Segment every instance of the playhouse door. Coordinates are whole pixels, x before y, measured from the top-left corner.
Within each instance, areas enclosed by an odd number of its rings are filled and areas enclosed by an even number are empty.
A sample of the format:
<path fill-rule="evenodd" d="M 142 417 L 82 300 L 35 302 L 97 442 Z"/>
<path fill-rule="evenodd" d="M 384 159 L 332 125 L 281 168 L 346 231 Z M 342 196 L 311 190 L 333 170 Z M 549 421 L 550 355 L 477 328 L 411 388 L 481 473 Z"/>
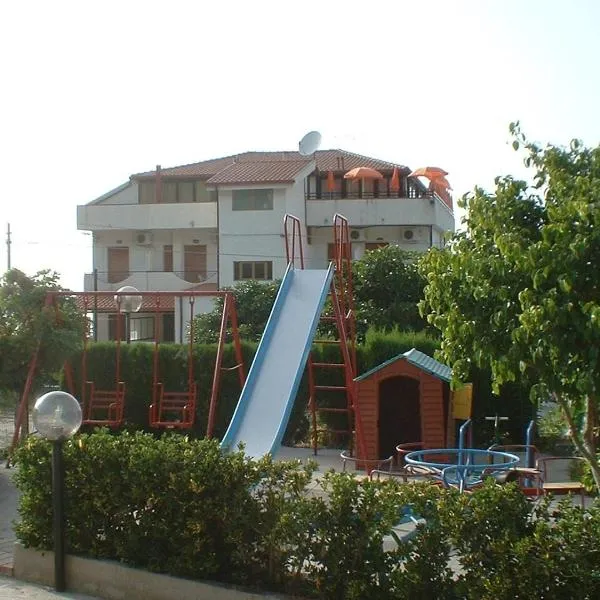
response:
<path fill-rule="evenodd" d="M 379 389 L 379 458 L 386 458 L 395 454 L 395 448 L 397 444 L 422 441 L 420 405 L 420 399 L 419 380 L 401 376 L 387 379 L 381 382 Z"/>

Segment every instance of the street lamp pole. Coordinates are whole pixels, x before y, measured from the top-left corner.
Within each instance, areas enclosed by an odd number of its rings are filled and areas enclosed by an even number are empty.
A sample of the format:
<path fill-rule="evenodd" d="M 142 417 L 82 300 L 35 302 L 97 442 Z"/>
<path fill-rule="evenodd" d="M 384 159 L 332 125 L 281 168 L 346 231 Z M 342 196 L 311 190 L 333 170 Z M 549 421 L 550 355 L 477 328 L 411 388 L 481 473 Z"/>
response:
<path fill-rule="evenodd" d="M 62 592 L 66 590 L 65 577 L 65 566 L 64 527 L 65 523 L 64 516 L 64 472 L 63 449 L 63 439 L 53 441 L 52 452 L 52 479 L 53 501 L 53 533 L 55 560 L 54 565 L 55 586 L 56 592 Z"/>
<path fill-rule="evenodd" d="M 82 412 L 79 402 L 70 394 L 60 391 L 52 391 L 40 397 L 35 403 L 32 416 L 35 427 L 41 435 L 52 442 L 52 495 L 53 517 L 54 571 L 54 583 L 56 592 L 63 592 L 66 588 L 65 565 L 65 529 L 64 506 L 64 477 L 63 444 L 65 440 L 73 436 L 80 428 L 82 421 Z"/>

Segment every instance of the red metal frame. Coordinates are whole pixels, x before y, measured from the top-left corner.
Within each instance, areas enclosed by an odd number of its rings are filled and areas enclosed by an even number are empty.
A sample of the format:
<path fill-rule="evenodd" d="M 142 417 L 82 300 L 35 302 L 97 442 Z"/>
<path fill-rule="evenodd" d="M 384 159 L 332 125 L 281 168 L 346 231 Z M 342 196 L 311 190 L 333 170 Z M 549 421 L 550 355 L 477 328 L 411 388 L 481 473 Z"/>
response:
<path fill-rule="evenodd" d="M 120 311 L 121 293 L 114 293 L 117 297 L 116 303 L 118 316 L 117 323 L 117 333 L 115 367 L 115 389 L 103 390 L 97 390 L 94 381 L 88 380 L 87 367 L 88 333 L 84 331 L 81 365 L 81 401 L 83 413 L 82 425 L 102 426 L 117 428 L 121 426 L 124 420 L 125 384 L 121 379 L 121 324 Z M 88 314 L 90 306 L 88 293 L 83 295 L 84 314 Z M 56 294 L 53 300 L 56 306 Z"/>
<path fill-rule="evenodd" d="M 155 298 L 155 315 L 153 367 L 152 402 L 149 407 L 149 423 L 151 427 L 158 428 L 181 429 L 189 429 L 193 427 L 196 415 L 197 386 L 194 380 L 193 351 L 194 330 L 193 325 L 195 297 L 189 297 L 190 313 L 190 327 L 188 349 L 188 372 L 187 389 L 183 391 L 165 391 L 163 383 L 158 381 L 159 360 L 160 302 L 160 297 Z"/>
<path fill-rule="evenodd" d="M 312 420 L 312 432 L 313 452 L 317 453 L 318 443 L 317 412 L 330 412 L 345 413 L 348 417 L 348 429 L 336 432 L 348 435 L 350 448 L 353 446 L 352 433 L 355 429 L 358 448 L 358 457 L 366 457 L 366 448 L 356 396 L 356 385 L 354 380 L 357 373 L 355 316 L 354 311 L 351 260 L 351 246 L 348 219 L 337 213 L 333 219 L 335 258 L 335 272 L 330 291 L 330 297 L 334 315 L 321 315 L 321 320 L 335 323 L 338 334 L 338 340 L 323 340 L 322 343 L 332 343 L 339 344 L 343 362 L 337 363 L 326 362 L 320 363 L 314 361 L 311 352 L 308 359 L 309 403 Z M 294 265 L 297 247 L 300 260 L 300 268 L 304 268 L 304 260 L 300 219 L 287 213 L 284 218 L 284 233 L 287 263 Z M 346 408 L 318 408 L 317 403 L 317 393 L 327 391 L 346 392 Z M 319 368 L 328 369 L 337 368 L 344 369 L 344 384 L 340 386 L 318 385 L 315 371 Z"/>
<path fill-rule="evenodd" d="M 290 214 L 285 214 L 283 223 L 287 263 L 295 267 L 296 247 L 298 247 L 299 253 L 300 269 L 304 269 L 304 259 L 300 219 Z M 291 223 L 291 244 L 289 239 L 290 235 L 289 229 Z"/>
<path fill-rule="evenodd" d="M 224 305 L 221 331 L 219 339 L 210 400 L 209 418 L 207 426 L 207 435 L 211 435 L 213 430 L 222 371 L 238 370 L 240 388 L 245 384 L 245 372 L 234 299 L 232 293 L 227 291 L 214 290 L 212 291 L 138 291 L 136 295 L 156 298 L 158 306 L 162 297 L 187 297 L 191 298 L 206 297 L 224 297 Z M 125 383 L 120 381 L 121 371 L 120 347 L 122 340 L 122 325 L 120 317 L 117 321 L 117 346 L 115 390 L 96 390 L 93 382 L 87 380 L 87 368 L 86 355 L 88 344 L 88 334 L 84 334 L 84 349 L 82 359 L 82 379 L 81 400 L 84 419 L 84 423 L 114 426 L 123 422 L 125 395 Z M 15 430 L 11 446 L 11 453 L 20 439 L 22 425 L 27 413 L 28 399 L 36 372 L 41 344 L 40 340 L 29 364 L 27 376 L 18 409 Z M 89 312 L 101 297 L 119 297 L 131 293 L 110 291 L 80 292 L 48 292 L 45 302 L 46 307 L 54 305 L 57 317 L 60 318 L 57 302 L 57 298 L 64 297 L 82 298 L 85 311 Z M 226 342 L 227 323 L 231 324 L 232 338 L 237 364 L 231 367 L 222 367 L 223 347 Z M 65 376 L 67 388 L 72 395 L 76 396 L 71 364 L 65 363 Z M 188 391 L 194 386 L 193 371 L 188 376 Z M 104 415 L 100 417 L 94 412 L 104 410 Z M 159 383 L 153 376 L 153 392 L 155 383 Z M 93 403 L 88 402 L 91 397 Z M 94 305 L 89 301 L 93 299 Z"/>

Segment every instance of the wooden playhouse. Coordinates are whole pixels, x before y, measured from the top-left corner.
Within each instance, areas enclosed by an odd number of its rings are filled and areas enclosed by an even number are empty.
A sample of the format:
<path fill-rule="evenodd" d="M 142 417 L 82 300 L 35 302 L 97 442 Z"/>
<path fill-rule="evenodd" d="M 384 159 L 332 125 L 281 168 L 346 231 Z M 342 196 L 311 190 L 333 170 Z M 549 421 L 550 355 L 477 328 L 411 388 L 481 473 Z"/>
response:
<path fill-rule="evenodd" d="M 396 445 L 402 443 L 421 442 L 425 448 L 445 448 L 454 443 L 450 402 L 451 398 L 450 383 L 452 369 L 414 348 L 409 351 L 392 358 L 355 379 L 357 399 L 368 460 L 386 458 L 395 454 Z"/>

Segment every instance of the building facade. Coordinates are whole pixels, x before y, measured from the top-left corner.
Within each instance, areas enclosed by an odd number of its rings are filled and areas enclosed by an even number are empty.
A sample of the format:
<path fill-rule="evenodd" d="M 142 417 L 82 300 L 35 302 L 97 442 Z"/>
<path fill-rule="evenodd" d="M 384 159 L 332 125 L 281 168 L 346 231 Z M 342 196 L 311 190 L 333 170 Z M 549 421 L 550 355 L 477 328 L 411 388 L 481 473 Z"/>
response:
<path fill-rule="evenodd" d="M 286 266 L 282 222 L 286 212 L 299 217 L 303 225 L 306 268 L 325 268 L 332 255 L 333 232 L 332 219 L 335 213 L 342 213 L 350 222 L 353 258 L 360 258 L 364 252 L 388 244 L 396 244 L 407 250 L 424 251 L 431 247 L 442 247 L 447 233 L 455 228 L 452 203 L 449 197 L 429 190 L 407 167 L 339 150 L 322 150 L 307 158 L 296 152 L 252 152 L 166 169 L 132 175 L 128 182 L 85 205 L 77 206 L 77 227 L 93 234 L 93 271 L 85 275 L 84 291 L 111 291 L 128 284 L 142 291 L 218 290 L 248 279 L 269 280 L 281 278 Z M 185 307 L 166 303 L 161 309 L 165 313 L 159 337 L 180 342 L 184 337 Z M 132 340 L 154 339 L 154 319 L 143 311 L 131 321 Z M 114 338 L 113 307 L 103 306 L 97 322 L 99 339 Z M 369 167 L 378 170 L 383 179 L 348 180 L 343 175 L 355 167 Z M 190 309 L 195 313 L 211 310 L 212 300 L 203 297 Z"/>

